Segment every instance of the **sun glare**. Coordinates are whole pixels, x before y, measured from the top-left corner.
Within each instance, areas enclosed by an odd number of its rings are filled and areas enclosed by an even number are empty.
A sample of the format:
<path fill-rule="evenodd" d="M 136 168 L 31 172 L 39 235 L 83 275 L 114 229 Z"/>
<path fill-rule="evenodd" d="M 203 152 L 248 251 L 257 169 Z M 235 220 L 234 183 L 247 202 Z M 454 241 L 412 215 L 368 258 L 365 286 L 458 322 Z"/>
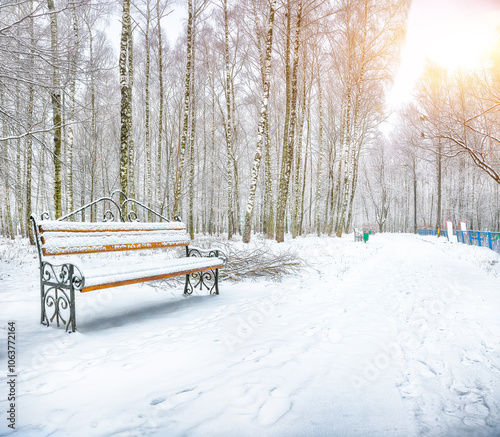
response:
<path fill-rule="evenodd" d="M 440 65 L 451 73 L 459 69 L 478 69 L 491 55 L 496 44 L 500 37 L 500 0 L 495 0 L 413 0 L 413 4 L 409 19 L 406 41 L 401 54 L 401 60 L 395 82 L 389 95 L 387 102 L 390 107 L 395 107 L 411 98 L 414 85 L 423 72 L 426 62 L 430 61 Z"/>
<path fill-rule="evenodd" d="M 495 32 L 477 31 L 471 32 L 454 32 L 437 39 L 428 49 L 428 58 L 432 61 L 450 71 L 461 69 L 478 69 L 491 52 L 493 43 L 495 39 Z"/>

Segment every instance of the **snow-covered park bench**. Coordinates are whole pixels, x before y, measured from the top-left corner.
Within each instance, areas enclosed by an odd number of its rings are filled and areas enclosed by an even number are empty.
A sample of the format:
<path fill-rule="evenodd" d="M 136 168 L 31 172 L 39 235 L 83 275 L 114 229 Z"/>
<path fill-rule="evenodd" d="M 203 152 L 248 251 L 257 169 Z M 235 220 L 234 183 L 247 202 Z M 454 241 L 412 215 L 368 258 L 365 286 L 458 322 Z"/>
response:
<path fill-rule="evenodd" d="M 172 222 L 134 199 L 129 199 L 120 192 L 115 192 L 111 196 L 99 199 L 57 220 L 50 220 L 47 213 L 42 214 L 41 220 L 31 216 L 40 261 L 41 323 L 47 325 L 54 323 L 76 332 L 75 291 L 85 292 L 185 275 L 184 294 L 192 294 L 195 289 L 207 290 L 209 294 L 219 294 L 218 281 L 218 269 L 224 266 L 226 255 L 218 250 L 206 250 L 189 247 L 190 239 L 185 226 L 177 217 Z M 83 222 L 69 221 L 86 210 L 99 207 L 103 210 L 103 222 Z M 141 256 L 135 257 L 102 255 L 117 252 L 138 250 L 151 256 Z M 138 222 L 137 208 L 142 209 L 146 218 L 155 217 L 163 222 Z M 185 256 L 173 258 L 167 249 L 185 247 Z M 117 193 L 126 198 L 121 204 L 112 198 Z M 118 211 L 118 220 L 114 222 L 115 214 L 107 206 Z M 125 221 L 125 210 L 129 221 Z"/>

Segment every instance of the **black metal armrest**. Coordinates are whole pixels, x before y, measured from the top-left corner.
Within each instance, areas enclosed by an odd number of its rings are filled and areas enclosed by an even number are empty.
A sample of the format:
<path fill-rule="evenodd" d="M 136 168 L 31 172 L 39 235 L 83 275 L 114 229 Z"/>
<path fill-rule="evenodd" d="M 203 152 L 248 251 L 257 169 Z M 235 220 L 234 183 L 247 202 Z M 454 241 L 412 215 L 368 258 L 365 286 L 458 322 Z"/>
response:
<path fill-rule="evenodd" d="M 40 272 L 42 281 L 46 284 L 52 284 L 56 286 L 62 286 L 66 288 L 72 286 L 74 290 L 81 291 L 84 287 L 85 279 L 79 268 L 73 264 L 67 263 L 59 265 L 53 264 L 47 261 L 42 261 L 41 266 L 41 270 Z"/>
<path fill-rule="evenodd" d="M 186 253 L 188 257 L 216 257 L 222 260 L 225 266 L 228 260 L 228 256 L 222 249 L 205 249 L 194 247 L 186 247 Z"/>

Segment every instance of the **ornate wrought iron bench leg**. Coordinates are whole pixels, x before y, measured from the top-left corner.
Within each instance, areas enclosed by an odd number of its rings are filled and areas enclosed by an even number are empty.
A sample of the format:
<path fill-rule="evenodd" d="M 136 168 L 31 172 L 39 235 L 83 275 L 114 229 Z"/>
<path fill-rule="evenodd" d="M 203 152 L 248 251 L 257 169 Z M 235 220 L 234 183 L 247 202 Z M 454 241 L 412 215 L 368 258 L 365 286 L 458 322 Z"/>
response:
<path fill-rule="evenodd" d="M 213 294 L 219 295 L 218 278 L 219 277 L 218 273 L 218 269 L 216 269 L 214 275 L 215 273 L 215 285 L 214 283 L 215 293 Z"/>
<path fill-rule="evenodd" d="M 41 280 L 40 286 L 41 302 L 41 319 L 40 323 L 47 326 L 50 324 L 49 323 L 45 307 L 45 285 L 42 279 Z"/>
<path fill-rule="evenodd" d="M 186 278 L 184 290 L 184 294 L 191 295 L 197 287 L 200 291 L 204 290 L 208 290 L 209 294 L 219 294 L 218 281 L 218 269 L 213 270 L 209 270 L 198 272 L 196 272 L 186 275 Z"/>
<path fill-rule="evenodd" d="M 218 279 L 219 278 L 218 269 L 212 269 L 199 272 L 196 272 L 186 275 L 186 278 L 184 290 L 184 294 L 191 295 L 197 287 L 200 291 L 204 290 L 208 290 L 209 294 L 219 294 Z M 204 256 L 213 257 L 219 257 L 219 250 L 206 250 L 195 248 L 190 248 L 186 245 L 186 257 L 200 257 Z"/>
<path fill-rule="evenodd" d="M 41 323 L 48 326 L 52 323 L 56 323 L 58 327 L 65 326 L 66 331 L 75 332 L 76 328 L 75 293 L 75 284 L 77 287 L 83 284 L 81 275 L 75 273 L 74 265 L 68 264 L 57 266 L 45 262 L 42 264 L 41 279 Z"/>

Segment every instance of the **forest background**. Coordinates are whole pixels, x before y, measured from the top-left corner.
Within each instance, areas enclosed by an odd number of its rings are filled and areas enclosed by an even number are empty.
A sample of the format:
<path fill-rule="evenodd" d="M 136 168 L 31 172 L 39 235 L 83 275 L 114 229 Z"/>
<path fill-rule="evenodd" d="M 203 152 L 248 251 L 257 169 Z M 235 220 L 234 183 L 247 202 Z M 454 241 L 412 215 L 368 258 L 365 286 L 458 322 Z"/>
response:
<path fill-rule="evenodd" d="M 29 215 L 47 211 L 55 219 L 118 188 L 168 217 L 181 216 L 192 233 L 240 235 L 248 242 L 254 230 L 282 242 L 287 231 L 294 237 L 304 233 L 340 235 L 358 226 L 393 232 L 416 232 L 417 227 L 440 227 L 445 219 L 465 220 L 469 229 L 500 231 L 500 140 L 500 49 L 492 51 L 479 68 L 450 71 L 429 62 L 414 89 L 413 99 L 394 114 L 386 103 L 396 74 L 412 1 L 408 0 L 155 0 L 43 0 L 1 0 L 0 9 L 0 224 L 3 236 L 29 235 Z M 188 10 L 177 39 L 169 38 L 166 16 L 181 7 Z M 81 220 L 96 220 L 99 211 L 92 207 Z M 119 42 L 112 22 L 119 15 Z M 391 116 L 391 132 L 383 128 Z"/>

